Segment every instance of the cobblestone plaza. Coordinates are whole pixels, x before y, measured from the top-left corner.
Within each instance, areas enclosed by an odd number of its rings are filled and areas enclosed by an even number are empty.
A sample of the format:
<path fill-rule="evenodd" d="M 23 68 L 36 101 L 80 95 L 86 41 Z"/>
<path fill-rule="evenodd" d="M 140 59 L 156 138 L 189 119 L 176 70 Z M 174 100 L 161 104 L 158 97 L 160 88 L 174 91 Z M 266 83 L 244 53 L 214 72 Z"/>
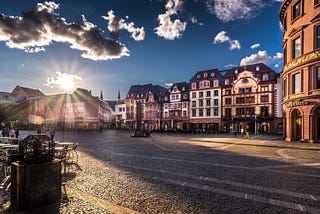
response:
<path fill-rule="evenodd" d="M 58 132 L 55 140 L 74 141 L 79 142 L 78 152 L 79 156 L 78 165 L 68 166 L 62 180 L 66 181 L 66 197 L 56 206 L 56 213 L 205 213 L 320 213 L 320 145 L 316 144 L 290 143 L 282 141 L 280 136 L 263 135 L 245 139 L 239 136 L 223 135 L 202 135 L 153 133 L 150 138 L 132 138 L 130 132 L 123 132 L 110 130 L 101 132 Z M 5 204 L 8 197 L 2 185 L 1 190 L 1 205 Z M 49 211 L 45 209 L 38 212 Z"/>

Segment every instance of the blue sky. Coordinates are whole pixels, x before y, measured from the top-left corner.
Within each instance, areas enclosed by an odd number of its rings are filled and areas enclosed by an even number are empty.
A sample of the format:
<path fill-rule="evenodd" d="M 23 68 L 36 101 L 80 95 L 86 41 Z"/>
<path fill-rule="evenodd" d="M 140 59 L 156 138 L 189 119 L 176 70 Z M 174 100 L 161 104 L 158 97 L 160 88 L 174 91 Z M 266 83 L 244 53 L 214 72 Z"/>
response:
<path fill-rule="evenodd" d="M 130 85 L 151 83 L 165 86 L 173 82 L 187 81 L 198 71 L 217 68 L 222 70 L 228 67 L 263 62 L 279 73 L 282 67 L 282 33 L 279 22 L 279 11 L 281 0 L 112 0 L 62 0 L 50 1 L 0 0 L 0 91 L 10 91 L 17 85 L 41 89 L 46 94 L 64 93 L 58 84 L 62 77 L 70 78 L 75 87 L 80 87 L 92 90 L 93 94 L 99 96 L 102 89 L 105 99 L 115 99 L 119 88 L 123 98 L 126 94 Z"/>

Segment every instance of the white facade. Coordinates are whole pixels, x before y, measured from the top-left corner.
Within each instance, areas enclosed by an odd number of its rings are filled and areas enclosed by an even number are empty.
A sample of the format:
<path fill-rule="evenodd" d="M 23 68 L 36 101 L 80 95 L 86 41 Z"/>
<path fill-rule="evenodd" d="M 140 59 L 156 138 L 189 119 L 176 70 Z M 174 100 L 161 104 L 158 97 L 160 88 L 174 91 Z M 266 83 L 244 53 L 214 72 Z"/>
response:
<path fill-rule="evenodd" d="M 207 118 L 221 118 L 221 88 L 216 88 L 212 89 L 203 89 L 190 91 L 190 118 L 192 119 Z"/>

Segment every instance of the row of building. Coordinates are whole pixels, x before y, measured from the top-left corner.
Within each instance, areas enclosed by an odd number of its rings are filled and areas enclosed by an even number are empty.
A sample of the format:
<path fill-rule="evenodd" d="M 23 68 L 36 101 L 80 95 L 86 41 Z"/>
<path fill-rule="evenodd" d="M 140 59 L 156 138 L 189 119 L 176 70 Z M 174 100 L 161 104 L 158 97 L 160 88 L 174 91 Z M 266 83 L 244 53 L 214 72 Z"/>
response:
<path fill-rule="evenodd" d="M 249 126 L 252 133 L 262 132 L 267 133 L 282 132 L 283 128 L 282 117 L 282 107 L 281 103 L 282 91 L 280 75 L 263 63 L 233 68 L 221 71 L 216 69 L 197 72 L 188 83 L 184 82 L 174 83 L 169 89 L 156 85 L 149 84 L 131 86 L 125 99 L 119 102 L 116 106 L 116 127 L 134 129 L 141 125 L 142 129 L 149 130 L 182 131 L 211 132 L 209 133 L 228 132 L 240 132 Z M 141 104 L 141 111 L 137 110 Z"/>

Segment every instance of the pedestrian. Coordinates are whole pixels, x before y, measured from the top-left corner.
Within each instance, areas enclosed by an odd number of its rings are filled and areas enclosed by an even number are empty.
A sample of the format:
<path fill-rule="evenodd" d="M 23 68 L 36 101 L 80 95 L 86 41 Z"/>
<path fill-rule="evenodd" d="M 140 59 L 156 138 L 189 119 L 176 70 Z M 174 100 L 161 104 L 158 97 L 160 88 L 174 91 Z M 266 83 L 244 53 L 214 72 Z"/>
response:
<path fill-rule="evenodd" d="M 12 127 L 9 132 L 9 136 L 10 138 L 14 138 L 15 136 L 15 131 Z"/>
<path fill-rule="evenodd" d="M 241 137 L 245 136 L 244 135 L 244 130 L 242 126 L 241 131 Z"/>
<path fill-rule="evenodd" d="M 51 141 L 52 140 L 53 142 L 55 135 L 55 128 L 53 127 L 51 127 L 49 131 Z"/>
<path fill-rule="evenodd" d="M 245 134 L 245 138 L 249 139 L 250 138 L 249 133 L 250 135 L 249 130 L 250 132 L 249 126 L 247 126 L 245 132 L 246 136 Z"/>
<path fill-rule="evenodd" d="M 41 129 L 41 135 L 46 135 L 46 131 L 47 131 L 45 127 L 43 126 Z"/>
<path fill-rule="evenodd" d="M 1 133 L 2 137 L 5 137 L 6 135 L 6 130 L 7 129 L 3 128 Z"/>
<path fill-rule="evenodd" d="M 18 127 L 15 131 L 15 137 L 18 138 L 19 138 L 20 132 L 19 134 L 19 130 Z"/>

